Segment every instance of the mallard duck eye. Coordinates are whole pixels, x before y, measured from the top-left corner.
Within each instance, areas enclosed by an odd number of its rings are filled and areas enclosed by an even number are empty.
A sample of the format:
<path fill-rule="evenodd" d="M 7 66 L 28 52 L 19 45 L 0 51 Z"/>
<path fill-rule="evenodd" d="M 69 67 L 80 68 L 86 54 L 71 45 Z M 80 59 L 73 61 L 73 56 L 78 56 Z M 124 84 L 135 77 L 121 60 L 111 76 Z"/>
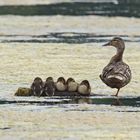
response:
<path fill-rule="evenodd" d="M 113 43 L 117 43 L 118 41 L 117 40 L 113 40 Z"/>

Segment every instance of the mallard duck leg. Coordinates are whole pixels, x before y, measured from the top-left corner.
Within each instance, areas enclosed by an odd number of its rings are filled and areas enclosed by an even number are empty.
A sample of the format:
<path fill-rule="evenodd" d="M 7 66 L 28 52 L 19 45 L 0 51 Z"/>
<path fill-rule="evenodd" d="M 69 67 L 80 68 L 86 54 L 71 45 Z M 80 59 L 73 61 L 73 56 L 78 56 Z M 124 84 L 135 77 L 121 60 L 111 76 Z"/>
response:
<path fill-rule="evenodd" d="M 120 88 L 118 88 L 117 93 L 115 95 L 111 95 L 111 96 L 115 96 L 118 97 L 118 94 L 120 90 Z"/>
<path fill-rule="evenodd" d="M 120 90 L 120 89 L 119 87 L 115 96 L 117 97 Z"/>

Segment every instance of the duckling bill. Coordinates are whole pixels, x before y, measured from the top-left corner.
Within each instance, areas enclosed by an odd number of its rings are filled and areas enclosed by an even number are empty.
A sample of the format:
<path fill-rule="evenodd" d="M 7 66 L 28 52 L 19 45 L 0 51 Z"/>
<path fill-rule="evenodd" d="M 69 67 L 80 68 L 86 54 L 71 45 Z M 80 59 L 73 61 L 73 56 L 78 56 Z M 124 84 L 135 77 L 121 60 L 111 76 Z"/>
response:
<path fill-rule="evenodd" d="M 118 37 L 116 37 L 111 40 L 111 41 L 104 45 L 102 46 L 112 46 L 116 48 L 117 50 L 117 51 L 116 55 L 113 56 L 108 64 L 103 70 L 101 76 L 100 74 L 100 79 L 108 86 L 112 88 L 116 88 L 117 90 L 117 92 L 115 96 L 118 96 L 119 90 L 123 87 L 127 85 L 130 81 L 132 76 L 130 68 L 127 64 L 123 62 L 123 55 L 125 48 L 125 44 L 122 38 Z"/>

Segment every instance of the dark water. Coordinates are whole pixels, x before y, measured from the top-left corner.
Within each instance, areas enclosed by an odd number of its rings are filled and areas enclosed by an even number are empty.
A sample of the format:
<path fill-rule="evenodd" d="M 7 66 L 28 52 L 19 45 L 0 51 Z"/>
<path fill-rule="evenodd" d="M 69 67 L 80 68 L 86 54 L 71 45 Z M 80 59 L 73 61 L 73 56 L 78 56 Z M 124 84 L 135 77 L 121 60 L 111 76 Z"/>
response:
<path fill-rule="evenodd" d="M 52 32 L 54 33 L 50 33 L 43 35 L 23 35 L 0 35 L 0 42 L 5 43 L 15 42 L 26 43 L 26 42 L 29 43 L 61 43 L 78 44 L 86 43 L 101 42 L 105 42 L 109 41 L 111 37 L 116 36 L 116 35 L 100 35 L 96 35 L 92 33 L 87 33 L 69 32 L 56 32 L 58 33 Z M 138 34 L 137 36 L 133 36 L 133 40 L 131 37 L 132 36 L 125 35 L 117 35 L 117 36 L 121 37 L 125 40 L 123 41 L 132 42 L 140 42 L 140 37 Z"/>
<path fill-rule="evenodd" d="M 4 100 L 0 100 L 0 105 L 7 104 L 29 104 L 44 105 L 48 105 L 65 104 L 78 104 L 85 103 L 99 105 L 104 105 L 121 106 L 127 106 L 136 107 L 140 107 L 140 97 L 123 97 L 119 98 L 107 97 L 101 97 L 97 96 L 97 97 L 92 96 L 90 97 L 60 97 L 46 98 L 46 100 L 44 101 L 42 101 L 24 100 L 22 98 L 17 101 Z"/>
<path fill-rule="evenodd" d="M 9 15 L 7 14 L 14 15 L 22 15 L 26 16 L 41 15 L 51 15 L 49 16 L 56 15 L 69 15 L 73 16 L 86 15 L 91 15 L 110 16 L 115 16 L 134 17 L 140 17 L 140 2 L 135 2 L 135 0 L 132 4 L 132 2 L 119 1 L 118 4 L 110 2 L 106 3 L 107 2 L 103 3 L 83 2 L 80 2 L 62 3 L 43 5 L 31 5 L 27 6 L 21 5 L 17 6 L 11 5 L 13 6 L 0 6 L 0 15 Z"/>

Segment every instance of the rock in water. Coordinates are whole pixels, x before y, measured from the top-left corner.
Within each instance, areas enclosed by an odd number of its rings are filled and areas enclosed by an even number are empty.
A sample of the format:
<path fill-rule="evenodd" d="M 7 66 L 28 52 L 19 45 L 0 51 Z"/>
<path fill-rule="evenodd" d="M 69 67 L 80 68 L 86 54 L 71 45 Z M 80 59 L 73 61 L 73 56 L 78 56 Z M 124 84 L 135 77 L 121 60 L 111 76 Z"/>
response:
<path fill-rule="evenodd" d="M 32 92 L 30 88 L 20 87 L 19 87 L 15 94 L 15 96 L 32 96 Z"/>

